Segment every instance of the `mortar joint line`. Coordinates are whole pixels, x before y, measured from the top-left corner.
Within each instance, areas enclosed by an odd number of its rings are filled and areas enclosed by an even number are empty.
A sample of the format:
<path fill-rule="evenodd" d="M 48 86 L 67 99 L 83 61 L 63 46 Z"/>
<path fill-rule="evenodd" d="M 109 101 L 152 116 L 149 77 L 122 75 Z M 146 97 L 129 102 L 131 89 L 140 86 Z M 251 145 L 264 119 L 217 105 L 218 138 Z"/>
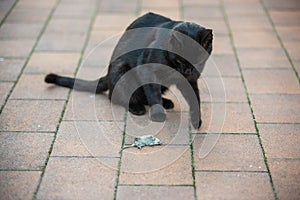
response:
<path fill-rule="evenodd" d="M 225 23 L 229 31 L 229 34 L 231 45 L 233 49 L 234 54 L 240 73 L 243 84 L 248 101 L 248 102 L 251 112 L 255 128 L 257 133 L 259 144 L 261 148 L 264 160 L 267 170 L 269 176 L 270 182 L 275 200 L 278 200 L 278 198 L 273 181 L 268 163 L 268 159 L 267 159 L 265 151 L 263 146 L 262 141 L 257 124 L 251 101 L 247 87 L 245 81 L 242 68 L 241 69 L 241 64 L 239 59 L 238 54 L 234 41 L 232 31 L 232 29 L 230 25 L 228 16 L 224 4 L 224 0 L 222 0 L 220 1 L 221 5 L 221 10 L 222 10 L 225 21 Z"/>

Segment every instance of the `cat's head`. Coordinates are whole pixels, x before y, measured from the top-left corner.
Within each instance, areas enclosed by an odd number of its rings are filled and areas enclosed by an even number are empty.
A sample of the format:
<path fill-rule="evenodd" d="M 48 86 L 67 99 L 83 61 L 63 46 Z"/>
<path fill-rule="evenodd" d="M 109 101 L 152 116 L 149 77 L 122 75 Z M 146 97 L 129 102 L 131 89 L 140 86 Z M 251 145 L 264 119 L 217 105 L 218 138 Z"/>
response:
<path fill-rule="evenodd" d="M 212 50 L 212 46 L 213 34 L 212 29 L 207 29 L 201 26 L 191 22 L 182 22 L 173 28 L 174 31 L 172 33 L 170 42 L 179 45 L 185 45 L 188 41 L 184 40 L 184 38 L 179 36 L 180 33 L 190 37 L 203 47 L 204 50 L 209 54 L 211 54 Z"/>
<path fill-rule="evenodd" d="M 191 79 L 195 79 L 199 77 L 204 68 L 206 62 L 210 55 L 212 51 L 212 45 L 213 35 L 211 29 L 207 29 L 198 25 L 194 23 L 188 22 L 183 22 L 174 27 L 169 40 L 170 49 L 179 56 L 176 56 L 171 59 L 176 70 L 183 74 L 186 78 Z"/>

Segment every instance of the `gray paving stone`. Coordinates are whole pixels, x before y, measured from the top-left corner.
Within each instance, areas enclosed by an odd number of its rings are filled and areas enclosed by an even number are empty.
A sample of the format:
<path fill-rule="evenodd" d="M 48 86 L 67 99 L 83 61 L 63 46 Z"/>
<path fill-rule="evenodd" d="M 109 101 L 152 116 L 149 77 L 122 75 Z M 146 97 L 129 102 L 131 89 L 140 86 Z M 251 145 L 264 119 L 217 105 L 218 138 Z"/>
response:
<path fill-rule="evenodd" d="M 0 158 L 1 156 L 0 165 L 0 169 L 19 170 L 40 170 L 44 167 L 48 153 L 54 138 L 54 134 L 48 133 L 47 134 L 43 133 L 19 133 L 5 132 L 1 132 L 0 135 Z"/>

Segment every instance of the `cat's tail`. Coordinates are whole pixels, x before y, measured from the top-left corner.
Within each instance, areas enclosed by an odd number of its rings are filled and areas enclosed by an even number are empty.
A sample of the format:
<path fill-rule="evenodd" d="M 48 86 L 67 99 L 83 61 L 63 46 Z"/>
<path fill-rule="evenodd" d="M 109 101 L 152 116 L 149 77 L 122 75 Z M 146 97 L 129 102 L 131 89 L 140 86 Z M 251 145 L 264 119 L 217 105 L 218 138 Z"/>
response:
<path fill-rule="evenodd" d="M 48 74 L 45 78 L 45 82 L 48 83 L 50 83 L 69 88 L 81 91 L 86 91 L 96 93 L 101 93 L 107 90 L 108 90 L 108 83 L 107 78 L 106 76 L 94 81 L 90 81 L 79 79 L 72 78 L 68 77 L 65 77 L 54 74 Z"/>

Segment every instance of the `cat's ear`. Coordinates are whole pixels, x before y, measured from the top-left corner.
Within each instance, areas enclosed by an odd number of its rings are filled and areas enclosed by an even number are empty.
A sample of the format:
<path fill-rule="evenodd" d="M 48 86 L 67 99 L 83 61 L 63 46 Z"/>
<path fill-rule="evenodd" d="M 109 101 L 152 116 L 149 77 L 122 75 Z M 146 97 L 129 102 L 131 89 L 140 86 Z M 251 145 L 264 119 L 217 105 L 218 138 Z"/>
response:
<path fill-rule="evenodd" d="M 213 38 L 213 33 L 212 29 L 206 29 L 202 30 L 199 34 L 200 36 L 200 43 L 203 47 L 204 49 L 209 50 L 211 47 L 212 42 Z"/>

